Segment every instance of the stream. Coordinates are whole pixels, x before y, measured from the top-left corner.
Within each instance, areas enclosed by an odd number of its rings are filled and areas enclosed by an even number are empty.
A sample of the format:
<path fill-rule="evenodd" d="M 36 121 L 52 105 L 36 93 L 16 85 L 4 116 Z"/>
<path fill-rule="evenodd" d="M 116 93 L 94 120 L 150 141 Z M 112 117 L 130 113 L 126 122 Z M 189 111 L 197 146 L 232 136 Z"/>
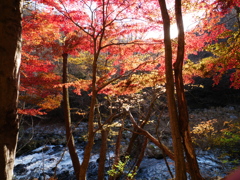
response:
<path fill-rule="evenodd" d="M 17 157 L 15 161 L 14 176 L 15 174 L 14 180 L 28 180 L 36 178 L 39 180 L 46 180 L 55 175 L 60 180 L 74 180 L 74 173 L 71 161 L 70 156 L 67 149 L 62 145 L 46 145 L 38 148 L 24 155 Z M 140 180 L 166 180 L 171 178 L 166 165 L 164 159 L 160 159 L 150 158 L 145 157 L 142 162 L 135 179 Z M 205 178 L 216 177 L 216 176 L 223 177 L 226 175 L 227 169 L 213 154 L 207 151 L 198 151 L 197 154 L 198 154 L 197 158 L 199 163 L 201 173 Z M 87 179 L 92 180 L 97 179 L 98 159 L 99 158 L 98 154 L 92 154 L 89 165 Z M 167 159 L 168 163 L 174 174 L 174 162 L 168 158 Z M 83 149 L 78 148 L 77 152 L 79 156 L 80 160 L 83 156 Z M 108 155 L 107 159 L 111 159 L 115 154 L 111 151 Z M 109 168 L 109 164 L 108 160 L 106 163 L 106 168 Z M 107 173 L 106 178 L 107 180 Z"/>

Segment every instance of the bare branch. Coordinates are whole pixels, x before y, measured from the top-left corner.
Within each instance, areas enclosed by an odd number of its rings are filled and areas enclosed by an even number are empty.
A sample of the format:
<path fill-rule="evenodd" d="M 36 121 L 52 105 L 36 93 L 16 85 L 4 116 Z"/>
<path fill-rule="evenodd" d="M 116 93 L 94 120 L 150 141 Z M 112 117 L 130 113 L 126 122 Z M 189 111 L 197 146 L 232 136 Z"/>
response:
<path fill-rule="evenodd" d="M 147 131 L 141 128 L 136 122 L 134 118 L 129 110 L 126 110 L 129 114 L 130 119 L 134 126 L 135 127 L 140 131 L 142 132 L 144 136 L 145 136 L 150 140 L 157 146 L 165 152 L 167 156 L 168 155 L 173 161 L 175 160 L 174 153 L 166 146 L 160 142 Z"/>

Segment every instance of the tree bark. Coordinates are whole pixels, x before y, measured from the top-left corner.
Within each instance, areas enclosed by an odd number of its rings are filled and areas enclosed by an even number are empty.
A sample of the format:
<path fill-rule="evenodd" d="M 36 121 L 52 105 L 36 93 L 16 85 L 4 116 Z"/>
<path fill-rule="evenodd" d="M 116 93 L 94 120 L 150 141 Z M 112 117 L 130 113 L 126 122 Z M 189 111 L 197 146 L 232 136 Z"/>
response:
<path fill-rule="evenodd" d="M 80 176 L 80 180 L 84 180 L 86 179 L 87 169 L 89 164 L 90 156 L 91 158 L 91 153 L 94 143 L 94 138 L 95 134 L 94 129 L 95 108 L 96 103 L 97 99 L 97 88 L 96 84 L 97 80 L 97 63 L 100 52 L 100 49 L 97 48 L 97 41 L 98 40 L 94 39 L 94 59 L 92 65 L 92 94 L 90 107 L 88 121 L 88 142 L 85 148 L 84 153 L 83 161 L 81 165 L 80 173 L 79 178 Z"/>
<path fill-rule="evenodd" d="M 12 180 L 13 175 L 14 161 L 16 152 L 17 140 L 18 139 L 19 121 L 17 115 L 18 94 L 19 90 L 19 71 L 21 59 L 21 37 L 22 27 L 21 23 L 22 9 L 22 0 L 6 0 L 8 1 L 1 0 L 0 3 L 0 88 L 0 153 L 0 180 Z"/>
<path fill-rule="evenodd" d="M 136 172 L 138 171 L 142 161 L 143 160 L 145 151 L 147 147 L 148 141 L 148 139 L 145 135 L 144 140 L 144 141 L 141 147 L 141 151 L 139 155 L 138 154 L 138 158 L 136 164 L 136 165 L 133 170 L 132 174 L 138 173 Z"/>
<path fill-rule="evenodd" d="M 155 100 L 156 100 L 156 95 L 154 95 L 148 108 L 148 110 L 144 119 L 145 119 L 140 125 L 141 128 L 145 128 L 144 127 L 148 122 L 150 119 L 151 115 Z M 131 157 L 131 154 L 134 144 L 136 140 L 139 135 L 137 133 L 133 133 L 130 139 L 130 141 L 128 145 L 128 147 L 125 153 L 126 155 L 130 155 Z M 132 131 L 137 132 L 138 132 L 138 128 L 134 126 L 134 130 Z"/>
<path fill-rule="evenodd" d="M 79 179 L 80 169 L 80 163 L 76 150 L 73 135 L 72 136 L 71 119 L 70 110 L 69 97 L 68 88 L 65 86 L 63 86 L 63 95 L 64 113 L 65 125 L 66 133 L 66 137 L 67 145 L 73 166 L 76 178 L 77 179 Z M 67 83 L 68 67 L 67 69 L 68 59 L 68 55 L 69 54 L 65 53 L 62 55 L 63 59 L 63 83 Z"/>
<path fill-rule="evenodd" d="M 107 127 L 105 130 L 104 127 L 101 131 L 101 146 L 99 158 L 98 173 L 98 180 L 104 180 L 105 170 L 105 165 L 107 150 L 107 141 L 108 135 L 108 131 Z"/>
<path fill-rule="evenodd" d="M 136 128 L 139 132 L 140 130 L 141 134 L 145 136 L 152 142 L 162 150 L 164 151 L 166 155 L 170 157 L 173 161 L 175 161 L 174 154 L 170 149 L 159 141 L 154 137 L 146 130 L 145 130 L 138 125 L 135 120 L 133 116 L 129 110 L 129 115 L 130 119 L 133 124 L 134 128 Z"/>
<path fill-rule="evenodd" d="M 176 61 L 174 65 L 174 72 L 175 77 L 176 89 L 178 109 L 178 114 L 180 125 L 180 129 L 182 138 L 187 161 L 190 166 L 189 167 L 189 173 L 191 177 L 192 180 L 199 180 L 203 179 L 200 173 L 199 168 L 196 157 L 191 138 L 190 134 L 189 125 L 189 118 L 188 114 L 186 98 L 185 97 L 183 80 L 182 71 L 185 49 L 184 50 L 185 43 L 183 22 L 181 6 L 181 0 L 175 0 L 175 11 L 176 19 L 178 30 L 178 40 L 177 57 Z"/>
<path fill-rule="evenodd" d="M 165 57 L 165 65 L 166 85 L 167 101 L 169 113 L 171 130 L 172 137 L 173 141 L 173 145 L 175 160 L 175 168 L 176 180 L 185 180 L 187 179 L 186 174 L 186 168 L 182 143 L 181 133 L 180 132 L 178 118 L 177 109 L 174 94 L 174 81 L 172 63 L 172 48 L 170 36 L 170 20 L 169 15 L 167 9 L 165 0 L 159 0 L 160 7 L 163 21 L 164 35 Z"/>
<path fill-rule="evenodd" d="M 121 158 L 120 159 L 121 153 L 120 155 L 121 147 L 121 142 L 124 128 L 123 121 L 122 119 L 122 125 L 119 129 L 118 134 L 116 141 L 115 148 L 115 155 L 113 164 L 112 168 L 113 166 L 113 169 L 116 169 L 115 164 L 116 166 L 119 162 Z M 121 176 L 123 174 L 117 174 L 115 176 L 111 176 L 110 175 L 109 180 L 118 180 Z"/>

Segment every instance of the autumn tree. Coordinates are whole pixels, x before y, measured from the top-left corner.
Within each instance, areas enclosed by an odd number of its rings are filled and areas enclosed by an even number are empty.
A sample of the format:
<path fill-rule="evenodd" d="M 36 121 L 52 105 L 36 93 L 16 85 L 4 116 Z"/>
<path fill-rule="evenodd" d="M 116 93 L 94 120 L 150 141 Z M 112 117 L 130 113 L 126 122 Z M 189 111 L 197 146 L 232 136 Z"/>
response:
<path fill-rule="evenodd" d="M 21 35 L 22 27 L 21 23 L 22 5 L 22 1 L 13 1 L 0 1 L 0 12 L 1 10 L 0 19 L 0 75 L 0 102 L 1 100 L 0 107 L 0 179 L 5 180 L 11 180 L 13 176 L 13 172 L 14 162 L 16 151 L 17 142 L 19 126 L 19 121 L 17 117 L 17 111 L 19 84 L 19 71 L 21 59 Z"/>
<path fill-rule="evenodd" d="M 215 85 L 219 84 L 220 81 L 224 75 L 228 76 L 230 81 L 229 86 L 231 88 L 239 89 L 239 55 L 238 51 L 239 47 L 239 29 L 240 25 L 239 20 L 239 6 L 238 2 L 230 1 L 232 2 L 228 4 L 223 2 L 219 4 L 211 4 L 211 10 L 217 12 L 209 15 L 211 19 L 207 21 L 204 17 L 200 25 L 193 31 L 201 33 L 195 38 L 199 39 L 205 38 L 206 43 L 199 46 L 200 50 L 204 50 L 211 53 L 212 55 L 208 57 L 201 59 L 197 62 L 193 62 L 188 60 L 185 66 L 185 74 L 187 75 L 191 74 L 190 78 L 194 76 L 206 77 L 213 79 Z"/>
<path fill-rule="evenodd" d="M 56 32 L 57 27 L 53 23 L 49 24 L 46 20 L 48 14 L 40 13 L 40 10 L 34 11 L 29 3 L 28 8 L 24 7 L 23 27 L 22 60 L 20 72 L 21 80 L 20 88 L 19 107 L 19 113 L 26 115 L 42 115 L 47 112 L 60 106 L 60 104 L 62 97 L 61 93 L 60 88 L 52 88 L 61 82 L 60 80 L 61 76 L 59 74 L 56 70 L 57 64 L 58 64 L 54 58 L 55 55 L 53 47 L 59 46 L 59 44 L 53 41 L 60 38 L 60 34 Z"/>
<path fill-rule="evenodd" d="M 123 88 L 122 91 L 120 86 L 132 81 L 127 81 L 126 78 L 137 70 L 144 69 L 148 66 L 149 70 L 158 64 L 152 60 L 146 61 L 143 58 L 141 62 L 137 60 L 138 55 L 133 55 L 133 53 L 139 53 L 142 51 L 146 51 L 146 48 L 138 49 L 141 45 L 141 41 L 124 40 L 127 34 L 136 33 L 140 34 L 146 31 L 143 27 L 139 29 L 139 23 L 131 23 L 126 12 L 131 9 L 133 12 L 138 10 L 139 4 L 135 2 L 115 2 L 105 1 L 73 2 L 70 4 L 64 1 L 55 2 L 45 1 L 40 1 L 43 3 L 56 9 L 53 13 L 49 10 L 48 15 L 52 18 L 51 22 L 61 28 L 55 28 L 62 36 L 57 40 L 60 45 L 55 44 L 52 48 L 55 54 L 55 57 L 60 56 L 59 52 L 63 54 L 65 62 L 68 54 L 76 58 L 81 51 L 88 51 L 92 56 L 90 65 L 91 69 L 90 79 L 82 79 L 77 82 L 65 84 L 63 87 L 67 87 L 72 85 L 77 89 L 74 91 L 79 93 L 79 89 L 89 90 L 91 95 L 91 102 L 88 114 L 88 138 L 83 161 L 80 166 L 80 172 L 79 179 L 85 179 L 91 152 L 93 146 L 95 134 L 99 131 L 101 131 L 103 137 L 107 137 L 106 135 L 105 126 L 110 123 L 116 115 L 112 114 L 109 118 L 102 119 L 102 115 L 97 113 L 98 102 L 97 98 L 99 93 L 110 92 L 115 89 L 115 91 L 122 94 L 127 94 Z M 106 154 L 106 145 L 103 144 L 102 149 L 101 161 Z M 73 7 L 83 7 L 82 11 L 75 10 Z M 104 168 L 104 161 L 102 161 L 99 167 Z M 128 56 L 132 58 L 135 62 L 129 62 Z M 131 48 L 136 48 L 135 52 L 131 51 Z M 64 43 L 63 47 L 60 43 Z M 102 172 L 103 170 L 98 171 Z"/>
<path fill-rule="evenodd" d="M 149 138 L 172 158 L 173 158 L 175 162 L 176 174 L 176 179 L 187 179 L 186 172 L 188 171 L 192 179 L 202 179 L 197 162 L 195 153 L 192 144 L 190 136 L 188 120 L 188 115 L 186 101 L 184 93 L 183 85 L 182 68 L 184 57 L 184 33 L 182 16 L 181 1 L 175 1 L 175 15 L 178 28 L 179 31 L 178 36 L 176 58 L 177 58 L 174 65 L 174 75 L 173 72 L 173 60 L 172 62 L 173 54 L 173 49 L 171 40 L 170 35 L 170 26 L 171 22 L 165 1 L 159 1 L 163 22 L 164 39 L 165 51 L 165 63 L 166 85 L 166 90 L 168 105 L 169 114 L 172 134 L 173 142 L 174 155 L 160 142 L 154 138 L 147 132 L 142 129 L 142 128 L 137 126 L 135 122 L 133 117 L 131 117 L 132 121 L 135 125 L 140 130 Z M 177 101 L 175 101 L 175 93 L 174 88 L 176 82 Z M 185 153 L 187 158 L 187 162 L 192 166 L 187 165 L 185 161 Z"/>
<path fill-rule="evenodd" d="M 68 147 L 71 158 L 73 165 L 75 174 L 77 179 L 79 178 L 80 168 L 80 163 L 79 158 L 76 151 L 73 135 L 71 125 L 70 105 L 69 102 L 69 95 L 68 88 L 64 86 L 63 87 L 63 94 L 64 116 L 66 133 L 67 147 Z M 68 55 L 67 53 L 63 53 L 62 58 L 63 56 L 63 72 L 62 79 L 63 79 L 62 83 L 67 83 L 68 68 Z"/>
<path fill-rule="evenodd" d="M 64 90 L 67 124 L 70 135 L 67 139 L 74 140 L 71 136 L 71 125 L 67 93 L 67 88 L 72 86 L 77 94 L 81 96 L 81 90 L 87 91 L 91 98 L 87 114 L 88 118 L 88 130 L 87 143 L 83 160 L 80 166 L 75 157 L 77 179 L 86 179 L 87 170 L 96 134 L 100 132 L 102 137 L 101 156 L 99 163 L 99 179 L 103 179 L 104 166 L 106 154 L 106 143 L 109 128 L 117 116 L 124 123 L 126 116 L 120 116 L 125 110 L 129 110 L 129 116 L 134 126 L 134 133 L 136 129 L 153 142 L 176 162 L 176 179 L 186 179 L 186 171 L 194 179 L 202 179 L 198 167 L 189 132 L 187 105 L 184 93 L 182 71 L 183 61 L 188 55 L 184 52 L 197 51 L 204 43 L 204 39 L 207 35 L 200 37 L 193 33 L 188 32 L 185 40 L 182 18 L 182 8 L 186 14 L 193 10 L 190 1 L 175 1 L 174 9 L 167 7 L 173 2 L 161 0 L 157 1 L 116 1 L 110 0 L 96 1 L 65 1 L 39 0 L 38 3 L 43 3 L 45 8 L 34 12 L 25 18 L 26 22 L 31 22 L 26 30 L 26 50 L 30 51 L 25 55 L 26 63 L 23 67 L 23 74 L 27 83 L 28 77 L 34 80 L 43 77 L 40 88 L 53 91 L 53 96 L 44 93 L 43 97 L 59 103 L 58 91 L 52 90 L 52 86 L 56 85 L 60 78 L 53 73 L 54 65 L 60 59 L 64 59 L 64 69 L 66 70 L 67 61 L 80 62 L 81 66 L 80 70 L 86 72 L 87 76 L 67 83 L 67 71 L 64 71 L 64 84 L 60 85 Z M 111 97 L 124 96 L 138 92 L 145 87 L 151 87 L 162 85 L 166 82 L 168 104 L 172 133 L 174 152 L 172 152 L 150 133 L 144 130 L 144 125 L 149 122 L 152 107 L 158 96 L 154 96 L 149 106 L 149 112 L 142 123 L 137 124 L 128 107 L 121 107 L 119 111 L 114 111 L 109 105 L 108 110 L 111 112 L 107 115 L 100 112 L 99 94 L 104 94 L 111 105 Z M 145 33 L 154 31 L 164 32 L 164 40 L 142 38 Z M 179 34 L 177 39 L 170 39 L 170 25 L 176 22 L 178 26 Z M 39 64 L 39 71 L 27 71 L 28 63 Z M 123 125 L 119 130 L 119 137 L 116 142 L 116 147 L 119 147 Z M 22 89 L 28 92 L 34 91 L 38 95 L 37 89 Z M 120 154 L 116 148 L 116 163 L 118 162 Z M 38 102 L 38 105 L 52 106 L 51 104 Z M 132 134 L 131 142 L 135 141 L 137 134 Z M 208 2 L 202 1 L 200 5 L 208 5 Z M 159 12 L 159 3 L 161 10 L 161 16 Z M 217 37 L 213 35 L 210 41 Z M 127 151 L 131 152 L 131 145 Z M 175 87 L 177 96 L 175 100 Z M 131 36 L 139 37 L 130 39 Z M 198 4 L 196 0 L 194 6 Z M 72 148 L 74 152 L 74 142 Z"/>
<path fill-rule="evenodd" d="M 50 11 L 45 14 L 52 18 L 47 23 L 51 22 L 50 26 L 54 26 L 55 32 L 52 37 L 56 34 L 56 30 L 63 36 L 59 38 L 59 43 L 64 42 L 64 46 L 58 45 L 52 41 L 46 41 L 48 45 L 52 45 L 52 53 L 56 53 L 54 57 L 61 56 L 59 52 L 63 54 L 66 63 L 67 55 L 77 56 L 77 52 L 84 50 L 89 52 L 92 56 L 90 65 L 91 69 L 90 79 L 82 79 L 72 83 L 65 84 L 64 87 L 72 85 L 76 88 L 75 93 L 81 89 L 90 91 L 91 95 L 91 102 L 88 114 L 88 138 L 83 161 L 80 166 L 79 179 L 85 179 L 91 152 L 97 131 L 101 131 L 104 140 L 106 136 L 105 126 L 112 122 L 114 114 L 108 118 L 103 120 L 98 112 L 98 94 L 101 93 L 115 95 L 124 95 L 136 92 L 147 86 L 152 86 L 152 81 L 147 79 L 159 77 L 159 83 L 164 82 L 162 70 L 163 66 L 159 64 L 161 58 L 157 59 L 150 57 L 140 58 L 138 54 L 146 52 L 150 50 L 154 52 L 159 51 L 162 47 L 163 42 L 160 40 L 151 42 L 142 40 L 132 41 L 125 38 L 128 34 L 134 33 L 138 35 L 147 31 L 146 24 L 151 31 L 151 24 L 154 24 L 155 30 L 159 28 L 156 24 L 161 23 L 161 16 L 153 15 L 146 18 L 149 23 L 140 23 L 146 16 L 152 14 L 150 11 L 154 8 L 159 7 L 154 3 L 148 2 L 151 8 L 151 10 L 147 6 L 143 6 L 143 2 L 135 1 L 128 2 L 124 1 L 107 1 L 71 2 L 70 4 L 64 1 L 53 2 L 51 1 L 39 1 L 50 7 Z M 181 141 L 175 141 L 174 144 L 176 151 L 176 158 L 182 158 L 181 162 L 176 159 L 178 167 L 185 167 L 185 162 L 183 159 L 183 153 Z M 144 82 L 139 78 L 145 75 L 140 75 L 136 72 L 145 71 L 150 72 Z M 174 107 L 174 92 L 171 88 L 169 101 L 173 101 L 168 107 Z M 171 56 L 166 59 L 168 69 L 172 65 Z M 181 129 L 173 125 L 179 125 L 175 122 L 172 123 L 174 128 L 173 132 L 177 132 Z M 171 80 L 171 67 L 167 73 L 167 80 Z M 170 116 L 177 112 L 176 109 L 170 110 Z M 178 176 L 185 171 L 177 168 Z M 83 7 L 82 11 L 77 10 L 73 7 Z M 106 153 L 106 152 L 103 151 L 101 161 Z M 165 39 L 165 43 L 171 41 L 170 39 Z M 172 152 L 167 154 L 173 158 Z M 165 50 L 170 48 L 165 44 Z M 38 40 L 37 47 L 41 47 Z M 169 83 L 173 87 L 173 80 Z M 173 138 L 180 138 L 179 134 Z M 172 55 L 171 51 L 165 54 Z M 106 149 L 103 143 L 102 150 Z M 176 121 L 177 115 L 175 114 L 175 120 Z M 132 23 L 131 20 L 137 21 Z M 159 147 L 165 148 L 163 145 Z M 104 164 L 103 160 L 100 164 Z M 44 38 L 44 33 L 41 37 Z"/>

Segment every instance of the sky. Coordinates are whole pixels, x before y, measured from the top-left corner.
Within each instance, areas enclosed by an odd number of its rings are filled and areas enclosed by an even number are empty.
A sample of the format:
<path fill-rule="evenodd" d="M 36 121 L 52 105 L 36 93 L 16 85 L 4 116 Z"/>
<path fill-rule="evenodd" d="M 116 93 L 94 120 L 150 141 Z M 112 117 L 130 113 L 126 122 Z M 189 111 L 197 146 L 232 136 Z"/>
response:
<path fill-rule="evenodd" d="M 184 26 L 185 31 L 189 31 L 195 27 L 198 23 L 200 21 L 196 20 L 196 19 L 203 16 L 204 12 L 202 11 L 195 11 L 195 12 L 187 14 L 183 16 Z M 145 35 L 145 39 L 152 38 L 158 38 L 163 39 L 163 32 L 158 31 L 156 30 L 157 31 L 152 31 L 147 33 L 147 35 Z M 170 34 L 171 34 L 171 38 L 176 38 L 178 34 L 177 26 L 176 23 L 171 25 Z M 167 1 L 167 3 L 168 9 L 172 9 L 174 7 L 174 3 L 170 3 L 173 1 Z M 89 8 L 93 9 L 91 10 L 95 9 L 94 3 L 90 5 L 92 6 L 90 8 L 90 6 L 86 8 L 86 11 L 89 11 L 89 14 L 91 14 Z M 39 8 L 44 7 L 44 5 L 40 5 L 39 3 L 37 8 Z M 129 21 L 128 19 L 127 21 Z"/>
<path fill-rule="evenodd" d="M 195 19 L 201 17 L 205 14 L 204 13 L 203 11 L 197 11 L 199 12 L 190 13 L 183 16 L 183 18 L 184 28 L 185 32 L 192 30 L 199 22 L 199 20 Z M 153 32 L 148 32 L 148 35 L 147 33 L 146 38 L 158 38 L 163 39 L 163 32 L 157 31 L 151 31 Z M 178 32 L 177 25 L 176 23 L 174 24 L 172 24 L 170 28 L 170 35 L 172 39 L 177 37 L 178 36 Z"/>

